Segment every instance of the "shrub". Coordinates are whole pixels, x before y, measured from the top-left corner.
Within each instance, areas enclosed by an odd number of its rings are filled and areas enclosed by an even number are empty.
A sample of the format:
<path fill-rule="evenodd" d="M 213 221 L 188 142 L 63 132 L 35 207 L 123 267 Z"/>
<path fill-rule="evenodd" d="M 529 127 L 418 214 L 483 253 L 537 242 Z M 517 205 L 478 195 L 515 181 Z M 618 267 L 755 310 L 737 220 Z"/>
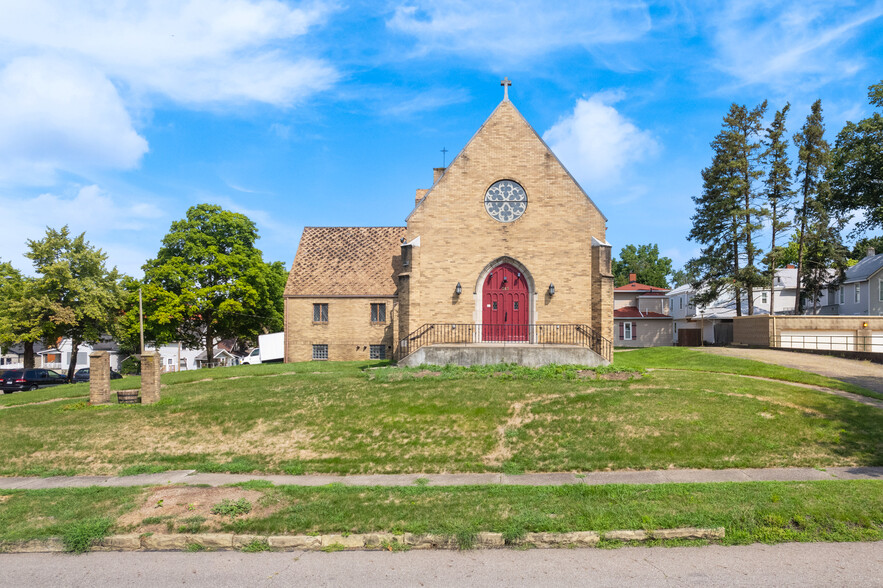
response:
<path fill-rule="evenodd" d="M 120 365 L 120 373 L 124 375 L 141 375 L 141 361 L 135 356 L 133 355 L 126 358 Z"/>

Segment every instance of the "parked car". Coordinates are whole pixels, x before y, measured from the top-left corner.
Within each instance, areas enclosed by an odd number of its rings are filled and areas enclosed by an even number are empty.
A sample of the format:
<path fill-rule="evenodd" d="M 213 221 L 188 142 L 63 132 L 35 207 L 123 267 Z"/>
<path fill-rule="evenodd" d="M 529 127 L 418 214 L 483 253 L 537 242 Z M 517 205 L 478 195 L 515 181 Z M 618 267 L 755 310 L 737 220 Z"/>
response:
<path fill-rule="evenodd" d="M 81 368 L 74 373 L 73 383 L 90 382 L 90 368 Z M 118 379 L 122 379 L 123 376 L 119 373 L 111 369 L 110 374 L 110 380 Z"/>
<path fill-rule="evenodd" d="M 52 370 L 39 368 L 37 369 L 15 370 L 7 371 L 0 382 L 0 389 L 5 393 L 10 393 L 18 391 L 33 390 L 40 388 L 56 385 L 70 383 L 66 376 Z"/>

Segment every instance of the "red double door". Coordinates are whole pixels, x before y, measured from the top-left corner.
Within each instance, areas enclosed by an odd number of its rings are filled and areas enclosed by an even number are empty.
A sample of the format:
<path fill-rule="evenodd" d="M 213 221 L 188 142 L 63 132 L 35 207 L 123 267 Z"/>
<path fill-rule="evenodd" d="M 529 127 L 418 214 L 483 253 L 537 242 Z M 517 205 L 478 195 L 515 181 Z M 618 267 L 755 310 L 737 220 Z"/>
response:
<path fill-rule="evenodd" d="M 525 277 L 512 265 L 504 263 L 494 268 L 484 281 L 483 292 L 482 340 L 487 341 L 527 341 L 529 328 L 529 310 L 528 287 Z"/>

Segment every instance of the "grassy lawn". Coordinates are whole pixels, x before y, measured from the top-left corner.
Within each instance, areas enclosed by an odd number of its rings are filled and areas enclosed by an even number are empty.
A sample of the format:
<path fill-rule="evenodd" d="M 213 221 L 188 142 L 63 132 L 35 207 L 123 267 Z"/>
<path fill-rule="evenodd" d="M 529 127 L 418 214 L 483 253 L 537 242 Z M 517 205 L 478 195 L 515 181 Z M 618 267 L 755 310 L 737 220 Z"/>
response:
<path fill-rule="evenodd" d="M 100 474 L 136 473 L 174 469 L 238 472 L 336 473 L 584 471 L 614 469 L 713 468 L 790 466 L 883 465 L 883 411 L 831 395 L 778 382 L 736 378 L 732 374 L 757 375 L 843 389 L 845 385 L 823 377 L 751 361 L 707 355 L 684 349 L 654 349 L 617 354 L 615 369 L 670 367 L 718 372 L 656 371 L 627 381 L 588 379 L 575 367 L 554 367 L 538 370 L 513 367 L 414 369 L 385 368 L 376 362 L 276 364 L 184 372 L 163 376 L 163 399 L 157 405 L 89 407 L 81 397 L 89 393 L 85 385 L 42 391 L 31 399 L 67 398 L 51 404 L 23 404 L 0 411 L 1 475 Z M 115 387 L 132 387 L 134 380 L 114 381 Z M 14 401 L 34 392 L 8 395 Z"/>
<path fill-rule="evenodd" d="M 616 365 L 623 368 L 670 369 L 749 375 L 827 387 L 883 400 L 883 395 L 852 384 L 791 368 L 745 359 L 721 356 L 681 347 L 656 347 L 616 353 L 614 360 Z"/>
<path fill-rule="evenodd" d="M 883 481 L 826 481 L 822 482 L 757 482 L 747 483 L 531 487 L 519 486 L 471 486 L 444 488 L 418 486 L 394 488 L 329 486 L 314 488 L 248 483 L 235 488 L 101 488 L 34 491 L 0 491 L 0 550 L 3 542 L 63 536 L 72 550 L 112 532 L 199 532 L 218 531 L 265 535 L 386 532 L 432 533 L 456 536 L 463 546 L 480 531 L 501 532 L 510 542 L 532 532 L 605 531 L 619 529 L 657 529 L 689 526 L 726 528 L 726 538 L 718 542 L 729 545 L 757 542 L 883 540 Z M 169 498 L 169 493 L 178 491 L 178 498 Z M 220 496 L 242 496 L 236 500 Z"/>

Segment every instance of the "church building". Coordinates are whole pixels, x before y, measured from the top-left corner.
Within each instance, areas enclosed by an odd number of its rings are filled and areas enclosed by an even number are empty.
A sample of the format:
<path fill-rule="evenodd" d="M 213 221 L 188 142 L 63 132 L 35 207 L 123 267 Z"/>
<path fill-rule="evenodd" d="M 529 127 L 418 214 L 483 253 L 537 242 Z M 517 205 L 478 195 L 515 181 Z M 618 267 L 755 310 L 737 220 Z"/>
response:
<path fill-rule="evenodd" d="M 613 279 L 611 271 L 611 246 L 605 241 L 606 217 L 508 98 L 508 80 L 503 80 L 504 99 L 447 168 L 435 168 L 432 187 L 417 190 L 413 209 L 402 227 L 305 227 L 285 289 L 285 361 L 394 359 L 405 365 L 456 363 L 461 365 L 515 362 L 531 366 L 551 363 L 597 365 L 612 361 L 613 319 Z"/>

